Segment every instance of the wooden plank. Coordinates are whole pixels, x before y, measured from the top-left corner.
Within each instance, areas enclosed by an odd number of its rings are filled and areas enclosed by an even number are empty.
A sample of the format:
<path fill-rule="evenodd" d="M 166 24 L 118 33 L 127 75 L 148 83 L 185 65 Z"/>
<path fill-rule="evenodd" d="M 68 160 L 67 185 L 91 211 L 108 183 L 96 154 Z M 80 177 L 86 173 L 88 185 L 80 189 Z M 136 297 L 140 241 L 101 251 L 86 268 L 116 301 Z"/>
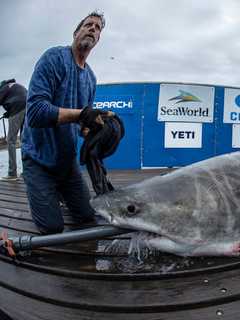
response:
<path fill-rule="evenodd" d="M 219 319 L 236 320 L 239 318 L 238 309 L 238 303 L 237 301 L 219 306 L 208 306 L 210 307 L 196 309 L 175 311 L 171 312 L 158 312 L 140 313 L 136 311 L 135 313 L 106 312 L 104 311 L 100 312 L 95 310 L 94 311 L 85 309 L 75 309 L 71 310 L 67 307 L 59 305 L 55 305 L 37 300 L 31 297 L 23 296 L 19 293 L 10 291 L 4 288 L 0 292 L 0 298 L 2 305 L 6 306 L 9 301 L 14 301 L 14 308 L 12 308 L 12 316 L 14 320 L 24 319 L 25 320 L 42 319 L 46 320 L 50 319 L 67 320 L 121 320 L 125 319 L 132 320 L 184 320 L 188 319 L 193 320 L 208 320 Z"/>
<path fill-rule="evenodd" d="M 179 310 L 188 310 L 220 305 L 233 302 L 239 299 L 239 269 L 216 273 L 211 275 L 203 274 L 192 276 L 175 277 L 157 278 L 153 279 L 147 277 L 139 278 L 132 276 L 125 279 L 114 277 L 109 277 L 99 276 L 99 279 L 92 277 L 85 278 L 79 273 L 72 273 L 72 276 L 67 277 L 57 272 L 57 266 L 53 272 L 47 272 L 40 269 L 38 270 L 29 269 L 26 265 L 22 266 L 19 262 L 17 270 L 15 265 L 9 263 L 0 278 L 0 285 L 21 293 L 25 296 L 29 296 L 40 301 L 64 306 L 75 309 L 83 309 L 113 312 L 127 312 L 131 313 L 136 312 L 169 312 Z M 24 279 L 24 287 L 21 280 Z M 204 281 L 208 278 L 208 282 Z"/>
<path fill-rule="evenodd" d="M 232 319 L 237 320 L 240 309 L 239 304 L 240 297 L 239 274 L 240 259 L 234 258 L 192 258 L 186 259 L 166 254 L 162 254 L 155 257 L 150 255 L 151 266 L 148 260 L 143 260 L 144 264 L 140 265 L 141 269 L 137 268 L 138 259 L 129 257 L 127 253 L 130 239 L 126 237 L 117 237 L 119 245 L 111 247 L 112 239 L 103 239 L 37 250 L 33 254 L 20 257 L 15 262 L 0 253 L 0 307 L 16 319 L 75 320 L 84 319 L 119 320 L 127 317 L 129 320 L 158 319 L 182 320 L 187 318 L 195 320 L 224 318 L 228 320 Z M 13 236 L 28 234 L 38 234 L 27 205 L 26 189 L 22 180 L 14 183 L 0 181 L 0 230 L 4 228 Z M 110 179 L 117 188 L 122 187 L 165 172 L 161 170 L 113 171 L 109 172 Z M 66 230 L 75 229 L 73 222 L 67 210 L 63 207 L 66 224 Z M 136 265 L 134 271 L 127 266 L 132 260 Z M 164 267 L 175 265 L 169 272 L 165 272 Z M 90 181 L 85 171 L 84 175 L 90 186 Z M 10 304 L 14 300 L 14 307 Z"/>
<path fill-rule="evenodd" d="M 22 203 L 14 202 L 10 202 L 6 200 L 7 201 L 3 200 L 0 200 L 0 211 L 1 213 L 1 208 L 10 209 L 18 211 L 27 211 L 27 212 L 29 211 L 29 207 L 27 203 L 26 204 Z"/>

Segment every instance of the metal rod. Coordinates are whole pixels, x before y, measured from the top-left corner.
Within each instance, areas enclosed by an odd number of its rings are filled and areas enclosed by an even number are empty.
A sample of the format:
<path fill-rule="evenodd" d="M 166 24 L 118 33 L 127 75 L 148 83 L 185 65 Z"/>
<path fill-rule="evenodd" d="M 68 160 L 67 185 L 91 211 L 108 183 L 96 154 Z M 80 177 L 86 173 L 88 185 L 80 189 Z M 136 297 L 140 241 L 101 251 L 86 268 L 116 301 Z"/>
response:
<path fill-rule="evenodd" d="M 27 235 L 13 238 L 9 238 L 12 242 L 14 251 L 25 251 L 35 249 L 42 247 L 53 246 L 82 241 L 97 239 L 103 237 L 125 234 L 134 231 L 127 229 L 122 229 L 109 225 L 104 225 L 106 226 L 101 226 L 79 230 L 57 234 L 52 235 L 32 236 Z"/>

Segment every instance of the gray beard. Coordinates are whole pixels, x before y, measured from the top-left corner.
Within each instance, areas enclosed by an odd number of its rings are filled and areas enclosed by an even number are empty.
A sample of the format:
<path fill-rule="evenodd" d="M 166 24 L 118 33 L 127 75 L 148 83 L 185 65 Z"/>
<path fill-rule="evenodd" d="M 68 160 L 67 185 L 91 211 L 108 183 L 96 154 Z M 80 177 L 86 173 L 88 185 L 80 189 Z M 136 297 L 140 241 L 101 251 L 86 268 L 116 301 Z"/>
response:
<path fill-rule="evenodd" d="M 79 49 L 82 50 L 84 50 L 91 49 L 93 46 L 91 41 L 83 40 L 79 45 Z"/>

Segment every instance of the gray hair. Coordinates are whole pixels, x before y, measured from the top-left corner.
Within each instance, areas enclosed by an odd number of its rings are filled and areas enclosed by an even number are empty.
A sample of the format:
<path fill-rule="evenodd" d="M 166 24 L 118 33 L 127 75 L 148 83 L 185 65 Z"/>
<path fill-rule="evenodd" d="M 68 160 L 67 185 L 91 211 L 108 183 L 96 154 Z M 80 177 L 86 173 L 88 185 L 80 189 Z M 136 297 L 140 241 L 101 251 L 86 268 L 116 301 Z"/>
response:
<path fill-rule="evenodd" d="M 102 26 L 101 31 L 105 26 L 105 21 L 104 14 L 99 12 L 96 10 L 88 14 L 85 18 L 81 20 L 79 24 L 77 26 L 74 32 L 74 34 L 76 34 L 83 24 L 85 20 L 89 17 L 96 17 L 100 19 L 101 20 L 101 24 Z"/>

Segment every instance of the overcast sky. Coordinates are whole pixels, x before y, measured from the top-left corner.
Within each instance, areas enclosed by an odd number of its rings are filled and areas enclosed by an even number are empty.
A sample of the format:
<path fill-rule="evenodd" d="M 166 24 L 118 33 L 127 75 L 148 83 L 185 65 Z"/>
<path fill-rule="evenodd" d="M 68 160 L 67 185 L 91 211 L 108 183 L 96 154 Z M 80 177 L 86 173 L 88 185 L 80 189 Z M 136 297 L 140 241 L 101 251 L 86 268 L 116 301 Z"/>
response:
<path fill-rule="evenodd" d="M 90 54 L 88 62 L 95 72 L 99 83 L 113 82 L 144 81 L 162 81 L 218 84 L 234 86 L 240 86 L 240 76 L 239 72 L 240 62 L 240 0 L 123 0 L 117 1 L 109 0 L 0 0 L 1 31 L 0 54 L 0 80 L 14 77 L 21 83 L 28 86 L 34 65 L 44 51 L 50 47 L 60 45 L 70 45 L 72 41 L 72 34 L 79 21 L 90 12 L 96 9 L 105 13 L 106 26 L 97 45 Z"/>

